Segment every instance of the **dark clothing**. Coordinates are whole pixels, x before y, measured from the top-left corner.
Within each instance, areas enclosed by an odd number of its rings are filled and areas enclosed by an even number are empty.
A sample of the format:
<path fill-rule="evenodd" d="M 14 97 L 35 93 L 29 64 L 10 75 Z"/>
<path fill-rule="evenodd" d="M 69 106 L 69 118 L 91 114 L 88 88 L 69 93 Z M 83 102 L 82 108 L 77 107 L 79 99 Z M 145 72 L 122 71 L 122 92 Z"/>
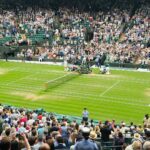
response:
<path fill-rule="evenodd" d="M 84 117 L 81 119 L 85 122 L 87 122 L 88 121 L 88 117 Z"/>
<path fill-rule="evenodd" d="M 67 147 L 63 144 L 61 143 L 60 143 L 54 148 L 57 149 L 63 149 Z"/>
<path fill-rule="evenodd" d="M 50 128 L 49 131 L 50 133 L 54 131 L 59 131 L 59 128 L 56 126 L 54 126 Z"/>
<path fill-rule="evenodd" d="M 111 134 L 111 130 L 107 127 L 103 127 L 101 130 L 101 137 L 103 142 L 105 142 L 109 141 L 109 135 Z"/>
<path fill-rule="evenodd" d="M 115 146 L 123 146 L 124 142 L 125 144 L 125 139 L 123 138 L 116 138 L 115 141 Z M 117 147 L 116 150 L 122 150 L 122 147 Z"/>

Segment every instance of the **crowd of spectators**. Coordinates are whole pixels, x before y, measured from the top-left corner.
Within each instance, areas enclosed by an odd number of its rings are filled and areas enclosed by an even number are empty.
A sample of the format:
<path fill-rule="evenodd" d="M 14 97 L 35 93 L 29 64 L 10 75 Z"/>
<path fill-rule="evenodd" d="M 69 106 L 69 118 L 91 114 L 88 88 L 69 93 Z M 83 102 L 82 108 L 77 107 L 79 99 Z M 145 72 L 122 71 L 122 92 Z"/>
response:
<path fill-rule="evenodd" d="M 133 122 L 129 125 L 122 121 L 119 125 L 114 121 L 116 120 L 108 121 L 108 120 L 103 123 L 102 121 L 97 122 L 97 123 L 89 119 L 89 118 L 78 123 L 78 120 L 70 120 L 64 116 L 58 119 L 55 115 L 51 113 L 47 113 L 44 111 L 34 110 L 30 110 L 8 106 L 0 105 L 0 149 L 3 150 L 53 150 L 58 149 L 69 150 L 100 150 L 106 147 L 115 147 L 116 150 L 142 150 L 142 149 L 146 150 L 150 150 L 150 118 L 148 114 L 144 117 L 143 121 L 143 125 L 135 125 Z"/>
<path fill-rule="evenodd" d="M 144 3 L 138 8 L 137 8 L 133 15 L 129 13 L 131 8 L 125 8 L 121 9 L 117 8 L 113 8 L 109 11 L 101 11 L 92 13 L 88 12 L 80 12 L 78 9 L 72 10 L 65 8 L 61 8 L 57 11 L 51 10 L 52 9 L 46 10 L 41 9 L 33 12 L 33 9 L 29 8 L 25 11 L 19 11 L 17 15 L 14 11 L 2 11 L 0 15 L 0 43 L 4 46 L 18 46 L 26 45 L 28 48 L 23 48 L 21 52 L 16 56 L 21 57 L 26 57 L 30 59 L 34 57 L 38 57 L 40 61 L 47 59 L 65 59 L 73 63 L 77 63 L 85 54 L 89 60 L 97 61 L 97 58 L 106 53 L 108 62 L 131 63 L 142 63 L 146 64 L 150 63 L 150 50 L 149 46 L 150 40 L 150 10 L 149 4 Z M 146 114 L 142 125 L 136 125 L 132 122 L 129 126 L 124 122 L 117 124 L 115 120 L 95 123 L 93 120 L 83 120 L 79 123 L 75 120 L 70 121 L 65 117 L 58 119 L 55 115 L 44 112 L 30 111 L 20 108 L 7 107 L 0 105 L 0 150 L 51 150 L 60 149 L 81 150 L 82 148 L 88 150 L 89 147 L 96 150 L 111 146 L 116 146 L 115 149 L 118 150 L 124 149 L 129 150 L 150 150 L 150 117 Z"/>
<path fill-rule="evenodd" d="M 4 43 L 3 42 L 3 46 L 22 45 L 26 45 L 30 46 L 34 44 L 37 46 L 35 47 L 26 48 L 26 52 L 31 50 L 31 53 L 25 53 L 31 57 L 37 56 L 40 60 L 47 59 L 63 59 L 65 55 L 67 60 L 76 61 L 86 54 L 89 60 L 94 60 L 98 55 L 107 54 L 107 61 L 111 62 L 128 63 L 140 63 L 149 64 L 150 56 L 149 40 L 150 34 L 149 16 L 150 12 L 149 7 L 149 3 L 143 3 L 135 12 L 131 17 L 131 13 L 130 15 L 131 8 L 126 6 L 120 9 L 118 8 L 113 8 L 109 11 L 102 11 L 90 13 L 91 12 L 81 12 L 77 9 L 72 10 L 65 8 L 61 8 L 57 11 L 51 10 L 52 9 L 46 10 L 41 9 L 35 12 L 30 8 L 29 8 L 24 12 L 20 10 L 17 15 L 12 11 L 4 11 L 0 16 L 0 39 L 12 37 Z M 22 56 L 22 53 L 19 53 L 18 56 Z M 42 44 L 39 42 L 43 41 Z"/>

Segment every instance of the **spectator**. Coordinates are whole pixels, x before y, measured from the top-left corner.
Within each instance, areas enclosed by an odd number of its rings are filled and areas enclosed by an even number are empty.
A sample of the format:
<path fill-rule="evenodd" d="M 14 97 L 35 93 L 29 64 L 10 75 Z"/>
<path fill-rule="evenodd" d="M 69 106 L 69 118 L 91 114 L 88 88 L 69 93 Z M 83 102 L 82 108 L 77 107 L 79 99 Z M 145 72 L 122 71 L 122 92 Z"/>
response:
<path fill-rule="evenodd" d="M 142 145 L 140 141 L 134 141 L 131 145 L 127 146 L 125 150 L 142 150 Z"/>
<path fill-rule="evenodd" d="M 62 149 L 66 148 L 66 146 L 64 142 L 63 137 L 61 135 L 57 135 L 56 140 L 55 149 Z"/>
<path fill-rule="evenodd" d="M 89 140 L 90 129 L 86 127 L 84 129 L 83 127 L 82 134 L 84 138 L 83 140 L 77 143 L 76 144 L 74 148 L 74 150 L 98 150 L 98 148 L 95 142 L 94 144 L 93 142 Z"/>
<path fill-rule="evenodd" d="M 34 144 L 33 148 L 35 149 L 39 149 L 41 145 L 42 146 L 44 144 L 43 141 L 43 136 L 39 135 L 38 138 L 38 142 L 35 144 Z"/>
<path fill-rule="evenodd" d="M 0 149 L 3 150 L 10 150 L 11 146 L 11 143 L 9 137 L 3 137 L 1 140 L 0 145 Z"/>
<path fill-rule="evenodd" d="M 105 125 L 101 128 L 100 133 L 101 131 L 101 138 L 103 142 L 108 142 L 109 141 L 109 137 L 111 133 L 111 131 L 108 125 L 105 123 Z"/>
<path fill-rule="evenodd" d="M 119 146 L 121 147 L 117 147 L 116 150 L 122 150 L 122 146 L 124 145 L 125 141 L 125 140 L 122 133 L 120 132 L 119 132 L 117 137 L 115 137 L 115 146 Z"/>
<path fill-rule="evenodd" d="M 150 150 L 150 141 L 146 141 L 143 146 L 143 150 Z"/>
<path fill-rule="evenodd" d="M 146 139 L 144 140 L 149 141 L 150 141 L 150 128 L 145 128 L 145 132 L 144 130 Z"/>
<path fill-rule="evenodd" d="M 94 144 L 95 142 L 98 148 L 98 150 L 99 150 L 103 149 L 101 147 L 101 143 L 98 141 L 96 141 L 97 135 L 95 131 L 91 131 L 90 134 L 90 136 L 89 137 Z"/>
<path fill-rule="evenodd" d="M 82 113 L 82 119 L 85 123 L 86 122 L 88 121 L 89 113 L 87 109 L 88 108 L 84 108 L 83 112 Z"/>
<path fill-rule="evenodd" d="M 45 143 L 41 145 L 38 150 L 51 150 L 48 144 L 46 143 Z"/>
<path fill-rule="evenodd" d="M 82 148 L 88 150 L 88 148 L 96 149 L 100 149 L 100 144 L 97 140 L 97 136 L 101 137 L 103 143 L 111 142 L 109 140 L 111 134 L 112 141 L 115 141 L 115 146 L 121 146 L 125 143 L 124 136 L 127 135 L 120 132 L 120 127 L 112 122 L 107 121 L 103 124 L 101 121 L 97 123 L 93 121 L 85 122 L 82 121 L 79 125 L 76 120 L 70 121 L 64 117 L 58 121 L 55 115 L 50 115 L 46 113 L 41 113 L 41 115 L 45 117 L 40 120 L 35 119 L 33 123 L 30 124 L 30 126 L 26 125 L 29 121 L 31 119 L 32 113 L 39 114 L 35 111 L 27 112 L 29 110 L 10 107 L 4 107 L 1 113 L 4 114 L 0 117 L 7 118 L 7 125 L 3 130 L 2 128 L 2 133 L 0 137 L 0 149 L 5 148 L 3 149 L 18 150 L 24 150 L 37 149 L 47 142 L 51 150 L 57 149 L 61 149 L 65 148 L 69 149 L 78 149 Z M 132 139 L 133 144 L 129 145 L 126 149 L 139 150 L 142 143 L 146 143 L 145 150 L 148 146 L 149 138 L 150 137 L 149 126 L 144 126 L 142 130 L 144 131 L 141 135 L 138 133 L 139 129 L 133 123 L 128 126 L 124 124 L 123 127 L 128 127 L 128 129 L 134 127 L 134 137 L 132 137 L 130 132 L 130 141 L 126 141 L 126 143 L 130 143 Z M 22 119 L 25 115 L 26 121 L 20 123 L 20 119 Z M 6 125 L 6 120 L 2 119 L 2 124 Z M 95 124 L 91 126 L 91 122 Z M 9 112 L 7 115 L 4 113 Z M 17 112 L 17 119 L 16 116 L 16 111 Z M 42 131 L 38 130 L 42 128 Z M 90 128 L 92 129 L 90 133 Z M 83 135 L 81 135 L 81 130 Z M 101 148 L 103 148 L 102 144 Z"/>

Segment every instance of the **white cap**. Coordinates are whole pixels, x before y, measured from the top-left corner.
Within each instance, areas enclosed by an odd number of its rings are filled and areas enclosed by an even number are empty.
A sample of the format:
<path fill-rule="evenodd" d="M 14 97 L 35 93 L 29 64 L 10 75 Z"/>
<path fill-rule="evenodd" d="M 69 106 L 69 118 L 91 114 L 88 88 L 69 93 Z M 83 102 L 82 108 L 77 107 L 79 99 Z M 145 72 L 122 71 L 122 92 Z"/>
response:
<path fill-rule="evenodd" d="M 83 133 L 90 133 L 90 128 L 86 127 L 85 126 L 82 130 Z"/>

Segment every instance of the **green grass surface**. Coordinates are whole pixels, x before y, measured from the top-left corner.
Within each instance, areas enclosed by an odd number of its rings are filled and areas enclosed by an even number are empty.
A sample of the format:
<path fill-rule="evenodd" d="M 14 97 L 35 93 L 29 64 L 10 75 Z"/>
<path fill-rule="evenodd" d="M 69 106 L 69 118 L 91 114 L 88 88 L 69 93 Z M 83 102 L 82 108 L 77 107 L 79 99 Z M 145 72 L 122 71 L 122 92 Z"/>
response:
<path fill-rule="evenodd" d="M 45 91 L 45 83 L 63 76 L 68 72 L 64 72 L 63 67 L 39 64 L 32 64 L 22 63 L 6 62 L 0 61 L 0 103 L 7 104 L 19 107 L 32 108 L 30 109 L 38 108 L 42 108 L 49 112 L 54 112 L 62 114 L 77 116 L 81 116 L 82 111 L 84 107 L 87 107 L 90 113 L 90 118 L 103 121 L 108 119 L 109 120 L 115 119 L 118 123 L 123 120 L 128 123 L 132 121 L 135 123 L 142 123 L 142 120 L 145 114 L 150 112 L 150 73 L 127 71 L 112 70 L 110 75 L 102 75 L 98 74 L 98 70 L 95 69 L 92 74 L 85 75 L 81 75 L 55 87 Z"/>

